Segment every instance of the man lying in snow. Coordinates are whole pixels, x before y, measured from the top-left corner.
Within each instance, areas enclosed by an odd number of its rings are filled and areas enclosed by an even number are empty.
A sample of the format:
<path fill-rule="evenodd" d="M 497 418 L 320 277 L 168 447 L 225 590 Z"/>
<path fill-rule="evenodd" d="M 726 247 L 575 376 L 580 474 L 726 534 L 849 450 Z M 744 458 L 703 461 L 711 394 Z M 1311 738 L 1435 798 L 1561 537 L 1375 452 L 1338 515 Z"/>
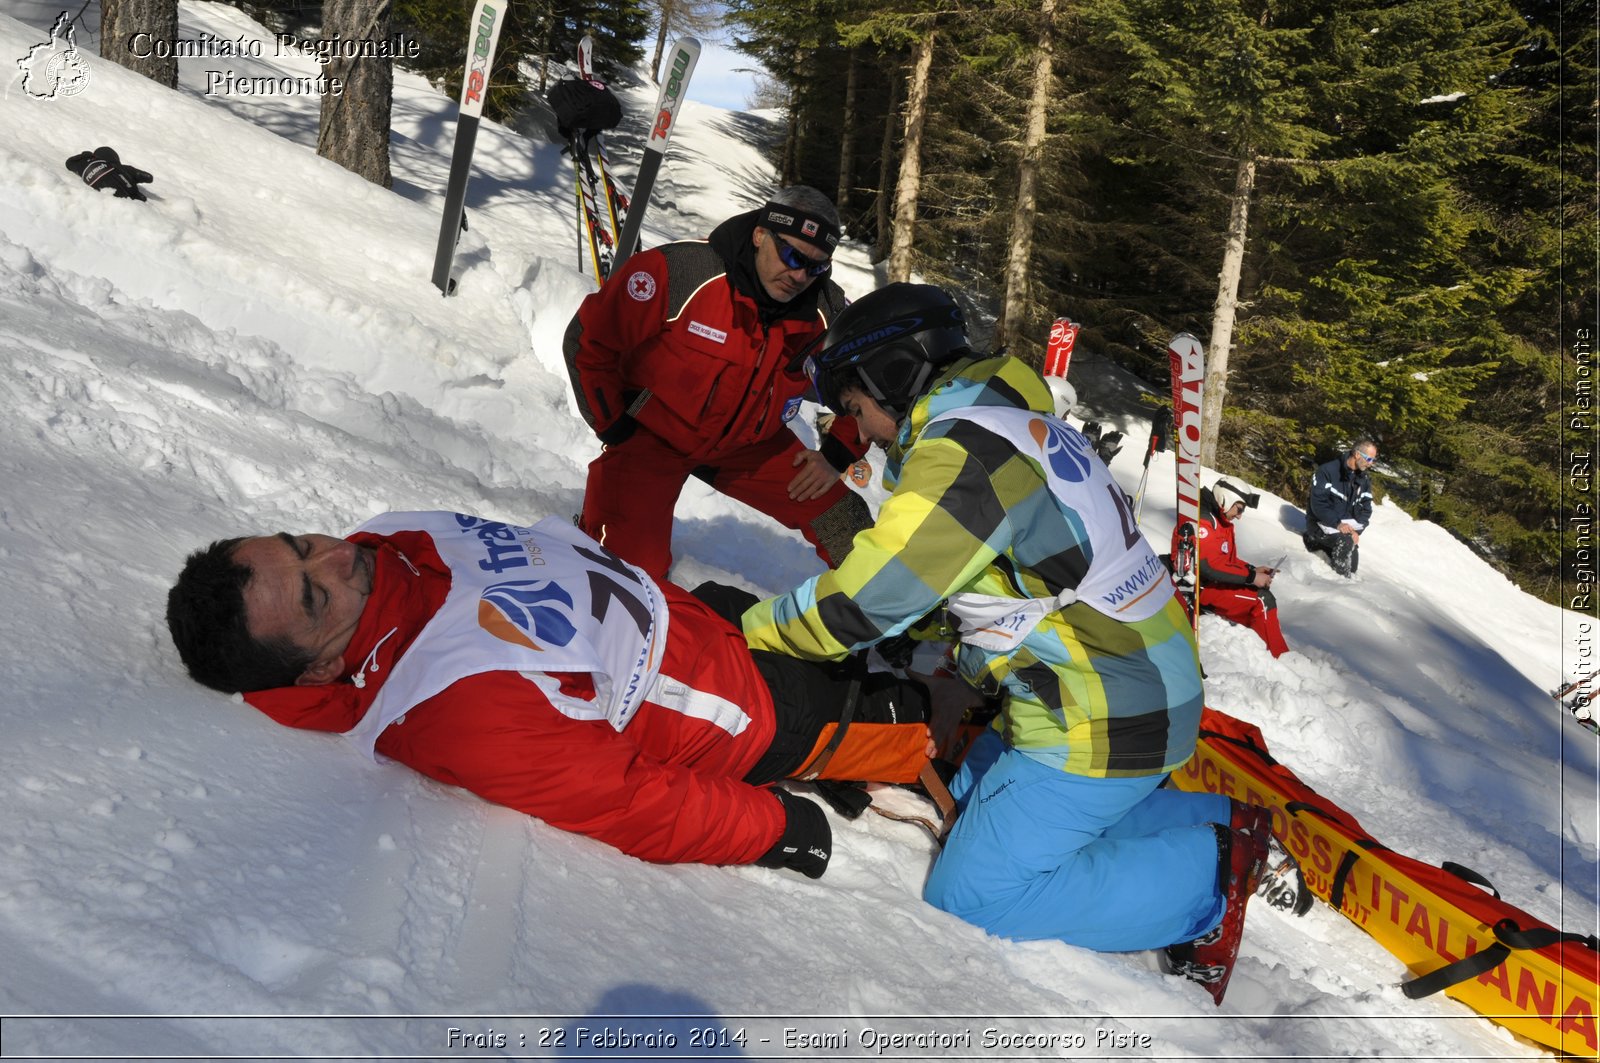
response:
<path fill-rule="evenodd" d="M 379 752 L 432 777 L 650 861 L 786 866 L 819 878 L 831 855 L 831 828 L 817 805 L 769 785 L 796 776 L 900 782 L 915 780 L 930 754 L 927 689 L 918 682 L 878 673 L 860 680 L 853 722 L 831 755 L 824 753 L 852 686 L 851 672 L 748 649 L 739 630 L 705 602 L 622 561 L 568 524 L 552 518 L 526 528 L 440 511 L 388 514 L 368 522 L 345 539 L 289 533 L 219 541 L 191 555 L 169 595 L 167 617 L 172 637 L 193 679 L 222 692 L 244 692 L 249 703 L 287 726 L 343 733 L 368 755 Z"/>

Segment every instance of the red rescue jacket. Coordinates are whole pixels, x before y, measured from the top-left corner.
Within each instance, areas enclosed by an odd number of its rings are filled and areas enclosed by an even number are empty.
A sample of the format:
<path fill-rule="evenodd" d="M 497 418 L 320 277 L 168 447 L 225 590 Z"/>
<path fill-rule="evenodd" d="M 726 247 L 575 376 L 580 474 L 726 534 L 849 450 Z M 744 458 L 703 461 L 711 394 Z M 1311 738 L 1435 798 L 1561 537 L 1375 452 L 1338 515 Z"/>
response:
<path fill-rule="evenodd" d="M 1249 586 L 1255 577 L 1255 567 L 1238 556 L 1235 540 L 1235 525 L 1217 509 L 1208 489 L 1203 489 L 1201 501 L 1201 517 L 1195 528 L 1200 585 L 1203 591 L 1207 586 Z M 1173 552 L 1177 553 L 1179 541 L 1178 529 L 1174 529 Z"/>
<path fill-rule="evenodd" d="M 791 367 L 795 355 L 826 330 L 829 318 L 846 304 L 840 289 L 824 276 L 789 304 L 760 304 L 750 289 L 756 284 L 746 250 L 754 227 L 754 214 L 737 216 L 717 228 L 709 241 L 683 241 L 636 254 L 596 292 L 584 298 L 563 344 L 583 414 L 595 430 L 604 431 L 626 413 L 682 454 L 709 462 L 777 434 L 795 414 L 811 385 L 800 366 Z M 851 418 L 837 418 L 829 435 L 838 442 L 823 448 L 831 463 L 841 470 L 864 453 Z"/>
<path fill-rule="evenodd" d="M 708 722 L 647 701 L 621 733 L 604 720 L 576 720 L 559 712 L 533 682 L 514 672 L 487 672 L 459 680 L 388 726 L 377 739 L 377 751 L 441 782 L 465 788 L 492 802 L 533 815 L 560 829 L 585 834 L 640 858 L 657 862 L 752 863 L 775 844 L 785 825 L 785 811 L 773 792 L 741 781 L 771 743 L 775 728 L 772 700 L 740 633 L 687 592 L 663 581 L 671 616 L 662 674 L 740 705 L 751 721 L 737 737 Z M 444 600 L 450 587 L 449 572 L 425 533 L 402 533 L 388 537 L 357 533 L 350 540 L 379 549 L 373 589 L 344 659 L 350 674 L 376 653 L 360 689 L 346 678 L 327 686 L 293 687 L 247 694 L 246 700 L 281 724 L 341 733 L 358 722 L 399 659 Z M 595 691 L 588 675 L 555 675 L 565 695 L 592 701 Z"/>

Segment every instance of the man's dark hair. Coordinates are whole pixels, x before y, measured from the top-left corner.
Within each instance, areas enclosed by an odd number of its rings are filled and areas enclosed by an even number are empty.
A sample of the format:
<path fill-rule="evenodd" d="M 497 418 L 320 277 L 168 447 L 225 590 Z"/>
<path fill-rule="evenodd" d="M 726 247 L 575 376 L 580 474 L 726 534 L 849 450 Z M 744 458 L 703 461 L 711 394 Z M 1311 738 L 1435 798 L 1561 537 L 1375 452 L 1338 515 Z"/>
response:
<path fill-rule="evenodd" d="M 311 661 L 311 655 L 284 639 L 257 640 L 247 631 L 243 591 L 253 575 L 250 569 L 234 560 L 233 554 L 243 538 L 219 540 L 189 555 L 174 587 L 169 591 L 166 618 L 174 644 L 191 677 L 203 685 L 228 694 L 293 685 Z"/>

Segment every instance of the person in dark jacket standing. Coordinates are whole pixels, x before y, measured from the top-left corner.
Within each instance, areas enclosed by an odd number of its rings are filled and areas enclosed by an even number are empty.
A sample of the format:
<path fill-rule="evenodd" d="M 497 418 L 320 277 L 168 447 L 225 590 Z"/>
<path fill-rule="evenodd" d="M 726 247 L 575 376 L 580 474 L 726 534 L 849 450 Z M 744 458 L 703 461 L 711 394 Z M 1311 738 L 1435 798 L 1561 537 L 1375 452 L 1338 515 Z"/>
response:
<path fill-rule="evenodd" d="M 1358 567 L 1360 538 L 1371 519 L 1372 499 L 1369 470 L 1379 456 L 1376 444 L 1371 438 L 1364 437 L 1356 441 L 1344 455 L 1319 467 L 1312 480 L 1303 540 L 1308 550 L 1326 552 L 1335 571 L 1347 577 L 1354 574 Z"/>
<path fill-rule="evenodd" d="M 690 475 L 801 532 L 830 566 L 842 561 L 856 533 L 871 524 L 869 509 L 839 478 L 863 453 L 852 418 L 839 418 L 817 450 L 808 450 L 788 427 L 810 387 L 796 359 L 847 300 L 827 275 L 841 233 L 837 211 L 822 193 L 804 185 L 781 189 L 762 208 L 727 219 L 704 241 L 680 241 L 638 254 L 581 304 L 566 333 L 564 351 L 581 412 L 605 447 L 590 466 L 580 527 L 609 549 L 661 579 L 671 566 L 672 517 L 681 489 Z"/>

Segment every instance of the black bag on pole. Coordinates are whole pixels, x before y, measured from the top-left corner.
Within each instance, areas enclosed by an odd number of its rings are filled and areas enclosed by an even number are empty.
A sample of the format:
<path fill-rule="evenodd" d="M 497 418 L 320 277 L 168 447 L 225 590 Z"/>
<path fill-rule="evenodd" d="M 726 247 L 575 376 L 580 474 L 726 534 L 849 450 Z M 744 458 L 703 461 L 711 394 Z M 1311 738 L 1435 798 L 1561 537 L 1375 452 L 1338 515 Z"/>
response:
<path fill-rule="evenodd" d="M 567 79 L 556 83 L 548 92 L 546 97 L 555 114 L 563 136 L 571 138 L 573 131 L 603 131 L 615 128 L 622 121 L 622 110 L 620 102 L 607 86 L 583 79 Z"/>

